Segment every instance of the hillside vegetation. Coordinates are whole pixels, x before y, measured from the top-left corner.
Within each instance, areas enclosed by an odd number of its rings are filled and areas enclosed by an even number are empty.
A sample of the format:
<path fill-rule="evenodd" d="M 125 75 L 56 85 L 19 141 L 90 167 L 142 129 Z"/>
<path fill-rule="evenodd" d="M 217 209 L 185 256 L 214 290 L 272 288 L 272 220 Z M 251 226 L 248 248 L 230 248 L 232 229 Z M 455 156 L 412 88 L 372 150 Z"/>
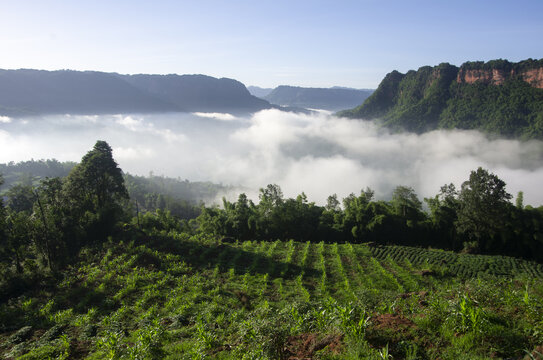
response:
<path fill-rule="evenodd" d="M 147 230 L 150 236 L 131 234 L 125 242 L 108 242 L 98 248 L 86 249 L 80 254 L 80 260 L 55 277 L 37 275 L 21 294 L 0 305 L 1 332 L 0 340 L 3 356 L 25 359 L 206 359 L 387 359 L 387 354 L 396 359 L 462 359 L 521 358 L 528 352 L 535 354 L 543 339 L 543 322 L 539 315 L 543 309 L 542 266 L 509 258 L 498 276 L 493 273 L 494 258 L 451 254 L 447 252 L 397 247 L 371 247 L 355 244 L 247 241 L 231 244 L 204 236 L 195 237 L 173 231 L 159 232 Z M 455 276 L 457 263 L 464 265 L 464 276 Z M 459 257 L 450 264 L 435 260 L 452 256 Z M 403 252 L 412 253 L 410 258 L 395 255 Z"/>
<path fill-rule="evenodd" d="M 277 184 L 262 188 L 258 205 L 241 193 L 236 204 L 224 200 L 223 208 L 202 206 L 197 214 L 176 215 L 151 200 L 142 208 L 129 195 L 128 187 L 145 197 L 147 189 L 164 189 L 135 177 L 129 187 L 106 142 L 100 140 L 64 178 L 45 178 L 37 183 L 15 184 L 0 203 L 0 354 L 7 359 L 444 359 L 537 358 L 543 349 L 543 264 L 522 258 L 541 260 L 542 210 L 523 206 L 521 193 L 513 207 L 503 181 L 479 167 L 457 192 L 453 185 L 444 186 L 436 198 L 426 199 L 431 212 L 425 213 L 412 189 L 399 186 L 390 201 L 374 201 L 370 189 L 344 199 L 342 209 L 336 196 L 331 195 L 325 208 L 308 202 L 303 193 L 295 199 L 284 199 Z M 463 252 L 446 251 L 435 247 L 457 248 Z"/>
<path fill-rule="evenodd" d="M 393 128 L 417 132 L 422 132 L 438 129 L 476 129 L 503 136 L 527 139 L 543 139 L 543 60 L 529 60 L 513 63 L 503 60 L 485 62 L 467 62 L 459 68 L 446 63 L 433 67 L 427 66 L 402 74 L 396 71 L 387 74 L 375 92 L 361 105 L 351 110 L 341 111 L 339 115 L 352 118 L 377 119 L 385 126 Z"/>

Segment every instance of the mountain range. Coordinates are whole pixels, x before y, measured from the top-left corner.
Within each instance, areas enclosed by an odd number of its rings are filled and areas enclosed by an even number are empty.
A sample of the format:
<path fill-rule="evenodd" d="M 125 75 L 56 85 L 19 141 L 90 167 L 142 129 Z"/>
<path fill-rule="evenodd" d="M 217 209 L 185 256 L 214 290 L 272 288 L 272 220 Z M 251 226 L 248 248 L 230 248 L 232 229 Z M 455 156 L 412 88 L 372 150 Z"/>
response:
<path fill-rule="evenodd" d="M 217 78 L 201 75 L 124 75 L 92 71 L 74 71 L 70 70 L 50 71 L 26 69 L 17 70 L 0 70 L 0 115 L 15 116 L 27 116 L 51 114 L 151 113 L 187 111 L 212 112 L 227 112 L 235 114 L 245 114 L 275 107 L 266 101 L 251 95 L 241 82 L 226 78 Z"/>
<path fill-rule="evenodd" d="M 273 104 L 281 106 L 288 106 L 312 109 L 318 109 L 334 111 L 351 108 L 358 105 L 371 95 L 374 90 L 368 89 L 353 89 L 340 87 L 324 88 L 313 88 L 282 85 L 274 89 L 270 89 L 255 87 L 249 87 L 248 90 L 254 95 L 262 98 Z"/>
<path fill-rule="evenodd" d="M 444 128 L 477 129 L 501 136 L 525 139 L 543 139 L 543 59 L 537 60 L 530 59 L 515 63 L 500 59 L 486 62 L 466 62 L 459 67 L 446 63 L 434 67 L 426 66 L 403 74 L 397 71 L 393 71 L 385 76 L 376 91 L 359 106 L 353 109 L 339 112 L 340 116 L 380 121 L 382 125 L 395 129 L 421 132 Z"/>

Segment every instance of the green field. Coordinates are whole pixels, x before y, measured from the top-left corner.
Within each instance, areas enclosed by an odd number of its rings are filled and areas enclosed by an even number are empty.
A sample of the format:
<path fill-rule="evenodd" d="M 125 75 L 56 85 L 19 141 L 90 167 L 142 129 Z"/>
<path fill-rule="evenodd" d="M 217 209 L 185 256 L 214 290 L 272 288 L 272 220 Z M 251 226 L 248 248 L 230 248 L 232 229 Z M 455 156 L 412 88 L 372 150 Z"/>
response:
<path fill-rule="evenodd" d="M 83 251 L 79 262 L 64 273 L 63 278 L 43 277 L 37 287 L 24 289 L 21 295 L 0 306 L 1 331 L 0 350 L 4 358 L 39 359 L 206 359 L 438 359 L 529 358 L 543 342 L 543 268 L 540 264 L 504 257 L 465 255 L 442 251 L 396 246 L 372 247 L 368 245 L 285 242 L 261 242 L 223 243 L 215 239 L 171 233 L 141 239 L 137 243 L 105 244 L 100 251 Z"/>

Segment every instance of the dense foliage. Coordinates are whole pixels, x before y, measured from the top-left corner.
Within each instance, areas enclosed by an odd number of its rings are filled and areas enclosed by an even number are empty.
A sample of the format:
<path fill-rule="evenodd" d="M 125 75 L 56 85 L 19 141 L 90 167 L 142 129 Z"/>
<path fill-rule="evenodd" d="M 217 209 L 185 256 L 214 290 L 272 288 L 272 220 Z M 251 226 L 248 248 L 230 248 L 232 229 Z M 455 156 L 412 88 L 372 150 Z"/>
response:
<path fill-rule="evenodd" d="M 543 89 L 534 87 L 523 80 L 519 74 L 523 71 L 543 68 L 543 61 L 530 60 L 514 63 L 503 60 L 485 62 L 470 62 L 463 64 L 460 68 L 446 63 L 433 67 L 426 66 L 403 74 L 395 71 L 387 75 L 373 94 L 361 105 L 354 109 L 340 112 L 340 116 L 369 119 L 379 119 L 384 126 L 418 132 L 422 132 L 441 128 L 476 129 L 498 135 L 528 139 L 532 138 L 543 139 Z M 457 82 L 457 75 L 469 70 L 486 71 L 502 71 L 506 79 L 502 84 L 496 85 L 483 81 L 477 81 L 473 83 Z"/>
<path fill-rule="evenodd" d="M 60 162 L 55 159 L 47 160 L 32 160 L 15 163 L 14 161 L 6 164 L 0 164 L 0 174 L 3 174 L 5 182 L 2 189 L 8 189 L 14 185 L 22 183 L 25 185 L 37 185 L 40 179 L 47 177 L 64 177 L 68 175 L 70 171 L 77 163 L 71 162 Z"/>
<path fill-rule="evenodd" d="M 194 182 L 177 178 L 171 178 L 155 175 L 151 172 L 148 176 L 140 176 L 123 173 L 125 185 L 132 202 L 126 205 L 136 211 L 136 203 L 140 212 L 153 211 L 157 209 L 168 211 L 180 219 L 191 219 L 200 215 L 201 203 L 213 201 L 220 192 L 230 191 L 231 187 L 209 182 Z M 15 204 L 25 202 L 31 207 L 35 197 L 28 190 L 33 187 L 38 187 L 44 179 L 57 177 L 62 178 L 66 177 L 77 163 L 73 162 L 60 162 L 54 159 L 49 160 L 32 160 L 15 163 L 0 164 L 0 172 L 3 176 L 5 181 L 0 187 L 0 194 L 6 196 L 11 208 L 18 209 L 21 205 Z"/>
<path fill-rule="evenodd" d="M 373 190 L 365 189 L 358 195 L 352 194 L 343 200 L 343 209 L 336 195 L 330 196 L 326 206 L 318 206 L 308 201 L 304 193 L 295 198 L 284 199 L 280 188 L 276 185 L 270 185 L 260 190 L 260 201 L 256 205 L 242 193 L 235 203 L 223 199 L 223 207 L 206 207 L 197 219 L 201 230 L 207 233 L 235 239 L 285 240 L 337 242 L 394 244 L 436 247 L 460 251 L 510 255 L 543 261 L 543 208 L 524 207 L 521 202 L 517 207 L 510 202 L 511 195 L 506 192 L 504 182 L 495 175 L 479 167 L 470 176 L 458 192 L 452 184 L 443 186 L 440 193 L 433 198 L 425 199 L 430 212 L 425 212 L 413 189 L 400 185 L 394 190 L 391 201 L 373 200 Z"/>

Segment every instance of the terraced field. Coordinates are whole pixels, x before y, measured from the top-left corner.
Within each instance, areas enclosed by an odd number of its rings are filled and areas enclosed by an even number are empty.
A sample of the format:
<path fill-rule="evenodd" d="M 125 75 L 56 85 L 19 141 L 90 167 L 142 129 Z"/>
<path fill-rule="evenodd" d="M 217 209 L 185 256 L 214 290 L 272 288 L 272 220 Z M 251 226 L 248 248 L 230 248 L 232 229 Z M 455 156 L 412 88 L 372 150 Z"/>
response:
<path fill-rule="evenodd" d="M 223 243 L 215 239 L 171 233 L 137 244 L 109 244 L 98 254 L 89 252 L 83 255 L 79 266 L 71 268 L 63 279 L 45 279 L 39 288 L 32 289 L 0 306 L 0 351 L 5 358 L 40 359 L 162 359 L 391 359 L 470 359 L 535 357 L 543 342 L 543 266 L 539 264 L 506 257 L 463 255 L 442 251 L 396 246 L 372 247 L 366 245 L 284 242 L 263 242 Z"/>

